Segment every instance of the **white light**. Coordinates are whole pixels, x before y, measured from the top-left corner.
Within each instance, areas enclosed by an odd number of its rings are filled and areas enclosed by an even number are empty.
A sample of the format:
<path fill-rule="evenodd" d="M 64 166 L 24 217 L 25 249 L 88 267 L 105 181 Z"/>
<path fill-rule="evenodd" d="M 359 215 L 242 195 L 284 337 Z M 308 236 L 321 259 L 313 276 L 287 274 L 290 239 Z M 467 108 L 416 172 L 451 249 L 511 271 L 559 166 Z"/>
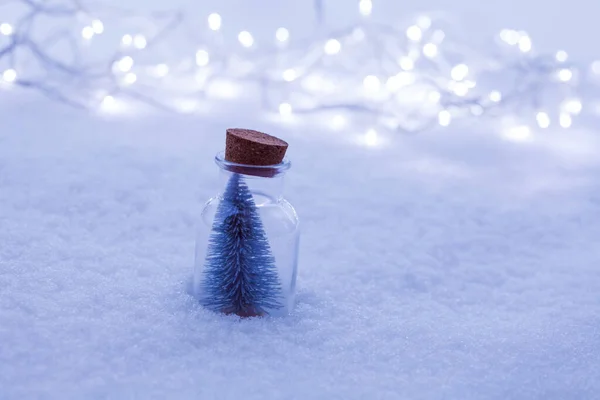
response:
<path fill-rule="evenodd" d="M 408 71 L 412 70 L 414 67 L 414 61 L 409 57 L 404 56 L 406 57 L 400 57 L 399 64 L 400 66 L 403 70 Z"/>
<path fill-rule="evenodd" d="M 480 116 L 482 115 L 484 111 L 482 106 L 478 105 L 474 105 L 470 107 L 470 109 L 471 113 L 475 116 Z"/>
<path fill-rule="evenodd" d="M 559 123 L 561 127 L 565 128 L 569 128 L 572 124 L 572 118 L 569 114 L 565 113 L 561 113 L 559 119 Z"/>
<path fill-rule="evenodd" d="M 512 46 L 516 45 L 519 42 L 520 36 L 518 32 L 513 30 L 507 29 L 503 29 L 500 33 L 500 37 L 503 41 Z"/>
<path fill-rule="evenodd" d="M 251 34 L 247 31 L 243 31 L 238 34 L 238 39 L 242 46 L 247 47 L 247 48 L 252 46 L 254 42 L 254 40 Z"/>
<path fill-rule="evenodd" d="M 8 69 L 3 72 L 2 77 L 6 82 L 13 82 L 16 80 L 17 76 L 17 74 L 15 70 L 13 69 Z"/>
<path fill-rule="evenodd" d="M 209 63 L 210 59 L 208 52 L 205 50 L 198 50 L 196 53 L 195 60 L 196 58 L 196 64 L 201 67 L 205 66 Z"/>
<path fill-rule="evenodd" d="M 555 56 L 557 61 L 561 62 L 565 62 L 567 59 L 568 58 L 568 54 L 564 51 L 560 50 L 562 51 L 558 51 Z"/>
<path fill-rule="evenodd" d="M 363 29 L 359 28 L 355 28 L 352 33 L 352 38 L 356 41 L 360 41 L 364 39 L 365 37 L 365 33 Z"/>
<path fill-rule="evenodd" d="M 290 35 L 289 36 L 289 31 L 285 28 L 281 27 L 283 28 L 278 28 L 276 32 L 276 39 L 281 42 L 284 42 L 288 40 Z"/>
<path fill-rule="evenodd" d="M 364 86 L 367 91 L 372 91 L 370 92 L 378 91 L 380 88 L 381 84 L 379 78 L 373 75 L 369 75 L 364 78 L 363 83 Z"/>
<path fill-rule="evenodd" d="M 279 112 L 280 114 L 285 116 L 293 114 L 292 113 L 292 106 L 288 103 L 281 103 L 279 106 Z"/>
<path fill-rule="evenodd" d="M 369 146 L 373 146 L 377 145 L 378 138 L 377 131 L 373 129 L 370 129 L 366 132 L 365 137 L 365 143 Z"/>
<path fill-rule="evenodd" d="M 432 41 L 439 44 L 440 43 L 444 40 L 445 36 L 445 33 L 441 30 L 435 30 L 432 35 L 431 38 Z"/>
<path fill-rule="evenodd" d="M 339 115 L 335 115 L 332 120 L 332 124 L 334 128 L 339 128 L 343 127 L 346 123 L 346 119 L 341 115 L 337 114 Z"/>
<path fill-rule="evenodd" d="M 591 66 L 592 72 L 596 74 L 600 74 L 600 61 L 594 61 Z"/>
<path fill-rule="evenodd" d="M 324 49 L 325 53 L 331 55 L 339 53 L 341 49 L 341 44 L 338 40 L 334 39 L 329 39 L 325 44 Z"/>
<path fill-rule="evenodd" d="M 439 102 L 441 98 L 441 94 L 437 91 L 433 91 L 428 94 L 428 100 L 433 103 L 437 103 Z"/>
<path fill-rule="evenodd" d="M 489 97 L 492 102 L 500 102 L 502 98 L 502 96 L 500 92 L 498 91 L 492 91 L 491 93 L 490 91 Z"/>
<path fill-rule="evenodd" d="M 574 115 L 578 115 L 582 110 L 582 104 L 580 100 L 576 99 L 567 99 L 562 105 L 562 109 L 566 112 Z"/>
<path fill-rule="evenodd" d="M 124 77 L 124 82 L 127 84 L 132 84 L 136 82 L 137 78 L 136 74 L 131 72 L 128 72 Z"/>
<path fill-rule="evenodd" d="M 422 33 L 421 29 L 417 26 L 416 25 L 412 25 L 407 29 L 406 34 L 409 39 L 413 41 L 420 41 L 422 37 Z"/>
<path fill-rule="evenodd" d="M 426 16 L 419 16 L 417 20 L 417 25 L 421 28 L 425 30 L 430 28 L 431 26 L 431 22 L 432 22 L 430 18 Z"/>
<path fill-rule="evenodd" d="M 437 45 L 436 45 L 433 43 L 428 43 L 424 45 L 423 50 L 423 54 L 427 57 L 429 58 L 433 58 L 437 55 L 438 51 Z"/>
<path fill-rule="evenodd" d="M 508 139 L 516 141 L 524 141 L 530 139 L 531 135 L 531 131 L 529 127 L 525 125 L 521 125 L 519 126 L 515 126 L 510 128 L 506 130 L 504 136 Z"/>
<path fill-rule="evenodd" d="M 558 79 L 564 82 L 568 82 L 572 78 L 573 74 L 571 70 L 569 69 L 561 69 L 558 73 Z"/>
<path fill-rule="evenodd" d="M 92 21 L 92 25 L 91 25 L 94 32 L 94 33 L 98 34 L 102 34 L 104 30 L 104 26 L 101 20 L 96 19 Z"/>
<path fill-rule="evenodd" d="M 220 15 L 216 13 L 211 13 L 208 17 L 208 25 L 210 29 L 215 31 L 221 29 L 222 19 Z"/>
<path fill-rule="evenodd" d="M 133 45 L 138 49 L 143 49 L 146 47 L 147 43 L 147 42 L 146 38 L 142 35 L 138 34 L 139 35 L 135 35 L 133 39 Z"/>
<path fill-rule="evenodd" d="M 283 79 L 288 82 L 294 81 L 297 78 L 297 74 L 295 70 L 293 69 L 286 69 L 283 73 Z"/>
<path fill-rule="evenodd" d="M 451 71 L 451 78 L 457 81 L 460 81 L 466 78 L 468 74 L 469 70 L 467 65 L 465 64 L 459 64 L 454 67 L 453 67 Z"/>
<path fill-rule="evenodd" d="M 92 27 L 88 26 L 87 26 L 83 28 L 81 34 L 84 39 L 88 40 L 92 38 L 94 34 L 94 31 Z"/>
<path fill-rule="evenodd" d="M 117 65 L 119 69 L 123 72 L 127 72 L 128 71 L 132 68 L 134 63 L 133 59 L 129 56 L 125 56 L 125 57 L 118 61 Z"/>
<path fill-rule="evenodd" d="M 385 84 L 387 89 L 392 92 L 397 90 L 403 87 L 411 84 L 415 82 L 415 77 L 413 73 L 405 72 L 401 72 L 396 75 L 389 77 Z"/>
<path fill-rule="evenodd" d="M 543 129 L 548 128 L 550 124 L 550 119 L 547 113 L 541 111 L 536 114 L 536 119 L 539 127 Z"/>
<path fill-rule="evenodd" d="M 1 24 L 0 25 L 0 34 L 8 36 L 12 34 L 13 33 L 13 29 L 11 25 L 7 23 L 3 23 Z"/>
<path fill-rule="evenodd" d="M 367 16 L 371 14 L 372 10 L 372 1 L 370 0 L 360 0 L 359 5 L 359 10 L 362 15 Z"/>
<path fill-rule="evenodd" d="M 526 35 L 519 37 L 518 44 L 520 51 L 525 52 L 529 52 L 532 48 L 532 43 L 530 37 Z"/>
<path fill-rule="evenodd" d="M 462 82 L 455 82 L 452 89 L 456 95 L 461 97 L 466 96 L 469 90 L 469 86 L 466 83 Z"/>
<path fill-rule="evenodd" d="M 113 96 L 108 95 L 104 97 L 102 101 L 102 106 L 109 107 L 115 104 L 115 100 Z"/>
<path fill-rule="evenodd" d="M 133 40 L 132 36 L 128 34 L 127 34 L 123 36 L 121 41 L 123 45 L 124 45 L 128 46 L 132 44 Z"/>
<path fill-rule="evenodd" d="M 450 124 L 451 120 L 451 116 L 450 112 L 446 110 L 443 110 L 438 113 L 438 123 L 442 126 L 447 126 Z"/>
<path fill-rule="evenodd" d="M 167 75 L 169 70 L 168 66 L 165 64 L 160 64 L 156 66 L 155 72 L 158 77 L 163 77 Z"/>

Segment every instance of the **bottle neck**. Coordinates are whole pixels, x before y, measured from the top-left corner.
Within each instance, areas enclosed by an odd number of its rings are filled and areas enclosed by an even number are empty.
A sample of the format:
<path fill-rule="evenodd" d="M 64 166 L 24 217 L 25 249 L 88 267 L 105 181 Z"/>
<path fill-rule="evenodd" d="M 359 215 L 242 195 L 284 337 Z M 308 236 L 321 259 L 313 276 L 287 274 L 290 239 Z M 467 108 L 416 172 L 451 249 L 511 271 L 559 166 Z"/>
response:
<path fill-rule="evenodd" d="M 272 200 L 277 200 L 283 196 L 284 182 L 284 173 L 273 177 L 265 177 L 243 174 L 239 174 L 241 183 L 242 181 L 248 188 L 255 198 L 261 197 L 268 198 Z M 229 171 L 221 168 L 220 173 L 220 183 L 221 193 L 223 193 L 231 178 L 236 172 Z"/>
<path fill-rule="evenodd" d="M 237 164 L 224 160 L 224 152 L 219 152 L 214 159 L 220 170 L 221 193 L 224 192 L 232 176 L 236 174 L 241 178 L 241 182 L 246 185 L 256 200 L 258 205 L 264 201 L 276 201 L 283 196 L 284 177 L 285 173 L 290 167 L 290 162 L 285 158 L 281 164 L 260 166 Z"/>

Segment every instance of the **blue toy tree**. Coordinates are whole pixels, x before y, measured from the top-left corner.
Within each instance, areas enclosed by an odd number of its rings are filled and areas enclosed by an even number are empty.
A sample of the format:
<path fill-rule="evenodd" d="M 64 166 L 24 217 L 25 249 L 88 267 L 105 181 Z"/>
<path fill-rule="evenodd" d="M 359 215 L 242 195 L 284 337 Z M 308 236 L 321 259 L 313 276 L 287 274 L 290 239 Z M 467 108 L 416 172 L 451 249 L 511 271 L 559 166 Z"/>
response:
<path fill-rule="evenodd" d="M 215 311 L 247 317 L 266 315 L 268 309 L 280 309 L 281 287 L 269 243 L 251 193 L 248 187 L 239 174 L 233 174 L 228 183 L 216 213 L 208 247 L 204 275 L 202 304 Z"/>

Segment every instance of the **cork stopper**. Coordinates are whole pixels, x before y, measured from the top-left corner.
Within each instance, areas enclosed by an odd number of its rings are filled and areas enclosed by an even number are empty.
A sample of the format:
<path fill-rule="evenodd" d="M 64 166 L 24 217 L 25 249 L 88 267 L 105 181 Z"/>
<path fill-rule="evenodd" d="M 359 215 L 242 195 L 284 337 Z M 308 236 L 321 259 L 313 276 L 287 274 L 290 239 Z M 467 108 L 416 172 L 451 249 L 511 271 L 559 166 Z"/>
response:
<path fill-rule="evenodd" d="M 288 147 L 288 143 L 276 137 L 254 130 L 238 128 L 230 128 L 226 130 L 226 139 L 225 160 L 231 162 L 238 164 L 257 166 L 262 166 L 275 165 L 282 162 Z"/>

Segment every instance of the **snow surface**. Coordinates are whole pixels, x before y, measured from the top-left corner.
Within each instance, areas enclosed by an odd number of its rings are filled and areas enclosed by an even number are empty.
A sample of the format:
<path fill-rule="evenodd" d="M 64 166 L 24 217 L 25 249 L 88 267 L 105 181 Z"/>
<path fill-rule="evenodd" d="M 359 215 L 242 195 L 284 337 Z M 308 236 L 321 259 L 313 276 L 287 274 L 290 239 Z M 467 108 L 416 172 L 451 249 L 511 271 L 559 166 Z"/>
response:
<path fill-rule="evenodd" d="M 421 135 L 382 135 L 380 146 L 366 147 L 348 130 L 337 132 L 299 124 L 287 126 L 247 116 L 177 116 L 155 113 L 138 119 L 97 117 L 40 101 L 26 107 L 6 106 L 2 109 L 3 128 L 0 132 L 0 399 L 165 399 L 597 399 L 600 371 L 600 270 L 600 190 L 597 133 L 580 130 L 547 131 L 528 142 L 508 142 L 487 126 L 442 130 Z M 302 218 L 298 305 L 289 318 L 244 320 L 216 315 L 201 308 L 185 291 L 193 265 L 195 215 L 217 188 L 217 168 L 211 159 L 223 146 L 224 130 L 233 123 L 278 134 L 289 141 L 293 166 L 287 177 L 287 193 Z"/>

